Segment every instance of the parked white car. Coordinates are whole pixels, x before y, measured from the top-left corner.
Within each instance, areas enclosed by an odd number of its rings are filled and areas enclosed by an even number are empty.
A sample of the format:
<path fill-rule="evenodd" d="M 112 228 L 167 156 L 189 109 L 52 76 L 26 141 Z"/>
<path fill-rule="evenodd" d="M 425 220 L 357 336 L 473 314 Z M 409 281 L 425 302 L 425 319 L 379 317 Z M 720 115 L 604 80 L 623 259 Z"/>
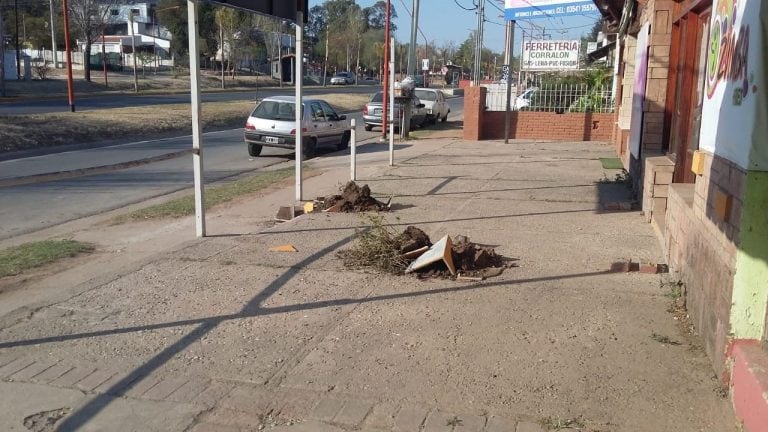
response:
<path fill-rule="evenodd" d="M 426 117 L 426 122 L 432 124 L 436 123 L 438 119 L 445 122 L 450 112 L 450 107 L 446 100 L 442 91 L 437 89 L 421 88 L 415 88 L 415 95 L 425 106 L 427 112 Z"/>
<path fill-rule="evenodd" d="M 355 83 L 355 79 L 354 75 L 350 72 L 339 72 L 332 77 L 330 81 L 331 85 L 346 85 Z"/>
<path fill-rule="evenodd" d="M 248 147 L 248 154 L 253 157 L 260 155 L 263 147 L 274 147 L 295 150 L 296 119 L 295 114 L 295 96 L 275 96 L 263 99 L 255 108 L 247 120 L 244 132 L 244 140 Z M 302 153 L 307 157 L 312 157 L 318 145 L 332 145 L 338 150 L 342 150 L 348 147 L 351 133 L 351 126 L 345 115 L 338 115 L 332 107 L 326 101 L 319 99 L 304 99 L 302 113 Z"/>

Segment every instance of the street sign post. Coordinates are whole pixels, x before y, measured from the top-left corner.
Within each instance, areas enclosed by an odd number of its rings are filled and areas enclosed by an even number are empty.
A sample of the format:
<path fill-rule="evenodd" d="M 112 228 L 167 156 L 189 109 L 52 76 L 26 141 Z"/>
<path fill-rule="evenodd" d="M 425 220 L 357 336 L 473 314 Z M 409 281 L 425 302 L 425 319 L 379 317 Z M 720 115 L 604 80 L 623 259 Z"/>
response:
<path fill-rule="evenodd" d="M 422 59 L 422 71 L 429 71 L 430 69 L 429 60 L 427 57 L 426 59 Z"/>

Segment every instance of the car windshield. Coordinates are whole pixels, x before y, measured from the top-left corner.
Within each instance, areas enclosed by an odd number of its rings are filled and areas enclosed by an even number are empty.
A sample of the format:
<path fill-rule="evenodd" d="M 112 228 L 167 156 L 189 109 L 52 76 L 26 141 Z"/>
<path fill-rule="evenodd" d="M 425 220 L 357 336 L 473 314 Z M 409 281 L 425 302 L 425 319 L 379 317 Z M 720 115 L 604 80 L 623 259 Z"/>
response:
<path fill-rule="evenodd" d="M 416 89 L 415 94 L 420 100 L 432 101 L 436 101 L 436 95 L 434 92 L 425 90 L 417 90 Z"/>
<path fill-rule="evenodd" d="M 261 102 L 254 110 L 251 115 L 253 117 L 270 120 L 283 121 L 296 121 L 295 112 L 295 106 L 294 102 L 266 100 Z"/>
<path fill-rule="evenodd" d="M 382 103 L 383 101 L 383 92 L 377 92 L 373 97 L 371 100 L 371 102 L 378 103 Z"/>
<path fill-rule="evenodd" d="M 336 76 L 334 77 L 346 77 L 346 73 L 338 73 L 334 75 Z"/>

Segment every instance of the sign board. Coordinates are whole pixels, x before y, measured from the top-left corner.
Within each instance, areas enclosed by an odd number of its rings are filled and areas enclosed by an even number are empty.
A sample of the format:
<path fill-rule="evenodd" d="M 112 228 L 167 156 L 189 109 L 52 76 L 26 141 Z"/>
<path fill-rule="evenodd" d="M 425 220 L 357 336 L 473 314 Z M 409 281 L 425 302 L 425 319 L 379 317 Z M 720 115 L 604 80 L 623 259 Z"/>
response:
<path fill-rule="evenodd" d="M 590 53 L 596 51 L 598 48 L 598 43 L 596 42 L 588 42 L 587 45 L 587 53 Z"/>
<path fill-rule="evenodd" d="M 500 78 L 501 83 L 502 83 L 506 84 L 509 78 L 509 66 L 507 65 L 503 65 L 502 67 L 501 80 Z"/>
<path fill-rule="evenodd" d="M 522 54 L 522 62 L 521 69 L 529 71 L 548 71 L 571 70 L 579 69 L 579 54 L 580 40 L 528 40 L 523 43 Z"/>
<path fill-rule="evenodd" d="M 520 20 L 527 20 L 541 18 L 552 18 L 576 15 L 591 14 L 598 15 L 598 10 L 592 0 L 505 0 L 505 18 L 507 21 Z"/>
<path fill-rule="evenodd" d="M 422 59 L 422 70 L 425 71 L 430 71 L 429 60 L 428 58 L 426 59 Z"/>
<path fill-rule="evenodd" d="M 307 23 L 309 9 L 307 0 L 218 0 L 213 0 L 213 3 L 231 7 L 273 16 L 279 18 L 295 21 L 297 12 L 302 11 L 304 15 L 304 22 Z"/>

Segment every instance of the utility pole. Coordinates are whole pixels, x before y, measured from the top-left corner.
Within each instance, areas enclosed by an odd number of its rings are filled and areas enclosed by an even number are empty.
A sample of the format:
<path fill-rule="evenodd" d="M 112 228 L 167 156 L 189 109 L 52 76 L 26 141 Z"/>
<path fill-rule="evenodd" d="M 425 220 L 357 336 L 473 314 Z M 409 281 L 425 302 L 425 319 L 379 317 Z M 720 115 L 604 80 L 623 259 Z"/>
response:
<path fill-rule="evenodd" d="M 514 41 L 514 33 L 516 21 L 512 20 L 507 23 L 506 33 L 507 45 L 505 48 L 505 56 L 506 60 L 505 62 L 507 71 L 506 84 L 505 124 L 505 136 L 504 134 L 505 144 L 508 143 L 509 136 L 510 122 L 511 99 L 512 75 L 512 65 Z"/>
<path fill-rule="evenodd" d="M 132 51 L 133 67 L 134 89 L 137 94 L 139 91 L 138 85 L 137 68 L 136 50 L 135 39 L 135 31 L 134 26 L 133 13 L 129 11 L 128 15 L 129 17 L 130 33 L 132 38 L 131 43 L 132 41 Z M 86 54 L 89 55 L 90 53 Z"/>
<path fill-rule="evenodd" d="M 385 29 L 384 59 L 383 88 L 383 94 L 382 129 L 382 137 L 384 140 L 387 136 L 387 127 L 389 99 L 389 88 L 390 50 L 394 48 L 390 46 L 390 8 L 391 10 L 390 0 L 386 0 Z M 327 37 L 326 39 L 326 64 L 327 62 Z"/>
<path fill-rule="evenodd" d="M 67 79 L 68 101 L 71 112 L 75 112 L 75 106 L 73 86 L 71 50 L 71 45 L 69 29 L 68 6 L 68 0 L 63 0 L 62 2 L 64 23 L 64 29 L 65 47 L 66 57 Z"/>
<path fill-rule="evenodd" d="M 329 41 L 330 31 L 327 23 L 326 26 L 326 30 L 325 53 L 325 59 L 323 69 L 323 87 L 326 87 L 327 75 L 328 57 Z"/>
<path fill-rule="evenodd" d="M 5 82 L 5 53 L 4 30 L 4 19 L 2 13 L 2 7 L 0 7 L 0 97 L 6 97 Z"/>
<path fill-rule="evenodd" d="M 481 80 L 480 76 L 483 39 L 484 16 L 485 4 L 485 0 L 479 0 L 477 15 L 478 13 L 477 29 L 475 37 L 475 43 L 474 76 L 473 85 L 478 86 Z"/>
<path fill-rule="evenodd" d="M 192 150 L 193 164 L 194 192 L 196 237 L 206 237 L 204 195 L 203 143 L 201 117 L 200 73 L 199 42 L 198 2 L 193 0 L 187 0 L 187 15 L 189 46 L 189 62 L 191 97 L 191 110 L 193 146 Z"/>
<path fill-rule="evenodd" d="M 21 80 L 22 76 L 21 75 L 20 54 L 19 37 L 19 31 L 18 8 L 18 0 L 14 0 L 14 5 L 15 30 L 15 34 L 16 61 L 17 75 L 17 80 Z"/>
<path fill-rule="evenodd" d="M 407 70 L 406 76 L 413 77 L 414 75 L 416 63 L 416 48 L 418 28 L 419 0 L 413 0 L 413 5 L 411 29 L 410 39 L 408 51 Z M 404 138 L 408 138 L 409 136 L 411 122 L 412 100 L 413 99 L 409 98 L 401 104 L 404 110 L 401 134 Z"/>
<path fill-rule="evenodd" d="M 55 23 L 54 6 L 53 1 L 55 0 L 50 0 L 49 4 L 50 6 L 50 26 L 51 32 L 52 54 L 52 58 L 54 66 L 54 69 L 58 68 L 57 47 L 55 35 Z"/>

